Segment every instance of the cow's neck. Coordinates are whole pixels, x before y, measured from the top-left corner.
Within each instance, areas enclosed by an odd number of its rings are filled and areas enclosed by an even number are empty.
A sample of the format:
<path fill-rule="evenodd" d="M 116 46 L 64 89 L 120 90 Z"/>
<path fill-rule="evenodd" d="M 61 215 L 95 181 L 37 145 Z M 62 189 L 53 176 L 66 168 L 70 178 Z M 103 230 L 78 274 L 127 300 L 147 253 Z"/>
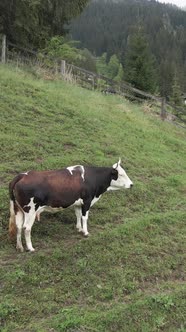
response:
<path fill-rule="evenodd" d="M 112 173 L 112 168 L 108 168 L 104 167 L 106 168 L 99 168 L 97 173 L 96 190 L 96 197 L 98 197 L 108 190 L 108 189 L 110 186 L 112 180 L 111 171 Z"/>

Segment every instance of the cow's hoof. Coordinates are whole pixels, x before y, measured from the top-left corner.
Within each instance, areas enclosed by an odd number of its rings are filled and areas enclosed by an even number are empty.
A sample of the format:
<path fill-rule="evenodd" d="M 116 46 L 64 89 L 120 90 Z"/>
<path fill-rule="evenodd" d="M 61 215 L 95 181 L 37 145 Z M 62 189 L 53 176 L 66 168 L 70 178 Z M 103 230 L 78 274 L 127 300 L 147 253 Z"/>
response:
<path fill-rule="evenodd" d="M 88 232 L 83 234 L 84 236 L 84 237 L 88 238 L 90 236 Z"/>
<path fill-rule="evenodd" d="M 24 252 L 24 248 L 19 246 L 16 246 L 16 250 L 22 252 Z"/>
<path fill-rule="evenodd" d="M 83 233 L 83 229 L 81 228 L 77 228 L 78 233 Z"/>
<path fill-rule="evenodd" d="M 24 248 L 17 248 L 16 246 L 16 250 L 20 252 L 24 252 Z"/>
<path fill-rule="evenodd" d="M 35 252 L 35 249 L 33 248 L 31 248 L 26 250 L 29 252 Z"/>

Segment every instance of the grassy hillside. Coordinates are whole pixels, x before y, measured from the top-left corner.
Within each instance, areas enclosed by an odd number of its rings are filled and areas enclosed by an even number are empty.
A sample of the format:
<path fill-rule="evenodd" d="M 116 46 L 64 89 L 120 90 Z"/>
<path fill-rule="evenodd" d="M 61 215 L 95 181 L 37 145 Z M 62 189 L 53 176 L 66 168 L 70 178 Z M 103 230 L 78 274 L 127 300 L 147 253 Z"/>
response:
<path fill-rule="evenodd" d="M 117 96 L 104 96 L 100 93 L 90 91 L 62 82 L 48 82 L 36 79 L 26 73 L 5 67 L 0 67 L 0 112 L 1 116 L 0 149 L 1 162 L 0 167 L 0 237 L 1 241 L 0 260 L 1 265 L 0 278 L 0 312 L 2 332 L 45 332 L 53 331 L 88 332 L 119 331 L 123 332 L 156 331 L 186 331 L 186 283 L 185 279 L 186 259 L 186 207 L 185 203 L 186 189 L 186 131 L 163 121 L 153 115 L 145 113 L 142 106 L 131 104 Z M 35 253 L 17 253 L 13 244 L 8 240 L 7 231 L 9 213 L 8 182 L 18 172 L 33 169 L 54 169 L 79 163 L 110 166 L 117 161 L 120 156 L 129 176 L 134 183 L 133 190 L 108 193 L 91 209 L 88 226 L 91 235 L 87 240 L 77 233 L 75 227 L 75 217 L 73 209 L 68 209 L 61 213 L 53 214 L 43 214 L 40 222 L 36 222 L 33 228 L 33 244 L 36 249 Z"/>

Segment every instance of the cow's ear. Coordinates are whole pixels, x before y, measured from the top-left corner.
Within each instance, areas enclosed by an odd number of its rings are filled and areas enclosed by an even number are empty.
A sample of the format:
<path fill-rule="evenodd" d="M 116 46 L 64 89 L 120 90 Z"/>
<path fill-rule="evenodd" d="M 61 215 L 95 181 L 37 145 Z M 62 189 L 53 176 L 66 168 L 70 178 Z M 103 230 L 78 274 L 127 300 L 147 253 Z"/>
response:
<path fill-rule="evenodd" d="M 115 164 L 113 166 L 116 170 L 121 164 L 121 158 L 119 158 L 119 161 Z"/>
<path fill-rule="evenodd" d="M 111 174 L 112 174 L 112 178 L 115 180 L 117 180 L 118 176 L 118 172 L 116 168 L 113 168 Z"/>
<path fill-rule="evenodd" d="M 121 162 L 121 158 L 119 158 L 119 161 L 112 166 L 115 170 L 116 168 L 117 170 L 118 166 L 120 166 Z"/>

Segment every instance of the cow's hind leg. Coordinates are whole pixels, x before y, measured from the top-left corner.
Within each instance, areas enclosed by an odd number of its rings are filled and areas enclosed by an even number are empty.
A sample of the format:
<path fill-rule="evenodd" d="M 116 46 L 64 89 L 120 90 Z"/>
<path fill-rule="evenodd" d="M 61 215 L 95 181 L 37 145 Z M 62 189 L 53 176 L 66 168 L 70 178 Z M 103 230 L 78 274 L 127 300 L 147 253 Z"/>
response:
<path fill-rule="evenodd" d="M 24 249 L 22 243 L 22 231 L 24 218 L 23 217 L 23 212 L 20 210 L 19 210 L 16 212 L 15 219 L 17 230 L 17 243 L 16 248 L 22 252 L 24 251 Z"/>
<path fill-rule="evenodd" d="M 31 230 L 34 223 L 36 217 L 36 213 L 24 213 L 25 220 L 24 221 L 24 226 L 23 224 L 25 238 L 27 249 L 32 252 L 35 251 L 35 250 L 32 245 L 31 236 Z"/>
<path fill-rule="evenodd" d="M 83 232 L 82 223 L 82 216 L 81 207 L 77 207 L 76 205 L 75 210 L 75 212 L 77 220 L 76 227 L 78 231 L 79 232 Z"/>

